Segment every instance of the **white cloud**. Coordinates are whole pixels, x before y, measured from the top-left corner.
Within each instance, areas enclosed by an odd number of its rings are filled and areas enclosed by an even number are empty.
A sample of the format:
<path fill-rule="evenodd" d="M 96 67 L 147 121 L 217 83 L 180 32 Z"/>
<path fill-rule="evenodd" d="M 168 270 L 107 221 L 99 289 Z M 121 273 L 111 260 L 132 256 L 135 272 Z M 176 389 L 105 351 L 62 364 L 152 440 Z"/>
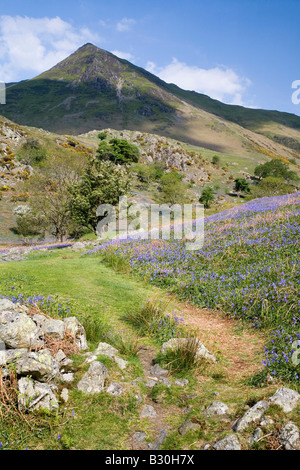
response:
<path fill-rule="evenodd" d="M 229 68 L 223 67 L 217 67 L 209 69 L 205 69 L 195 66 L 191 66 L 179 61 L 174 57 L 171 63 L 164 67 L 159 67 L 153 62 L 147 62 L 146 69 L 150 72 L 156 75 L 168 83 L 173 83 L 186 90 L 194 91 L 205 94 L 215 99 L 232 104 L 236 104 L 243 105 L 243 94 L 251 83 L 249 79 L 239 76 L 236 72 Z"/>
<path fill-rule="evenodd" d="M 40 73 L 47 70 L 65 58 L 86 42 L 99 42 L 101 38 L 86 28 L 76 30 L 70 23 L 63 21 L 60 17 L 50 18 L 35 18 L 16 16 L 2 16 L 0 18 L 0 79 L 7 82 L 20 80 Z"/>
<path fill-rule="evenodd" d="M 134 19 L 125 17 L 117 23 L 117 31 L 122 32 L 126 32 L 131 30 L 132 28 L 136 23 L 136 22 Z"/>
<path fill-rule="evenodd" d="M 134 57 L 131 53 L 119 51 L 120 50 L 113 50 L 115 51 L 111 51 L 111 53 L 122 59 L 129 60 L 127 61 L 131 61 L 135 58 Z"/>

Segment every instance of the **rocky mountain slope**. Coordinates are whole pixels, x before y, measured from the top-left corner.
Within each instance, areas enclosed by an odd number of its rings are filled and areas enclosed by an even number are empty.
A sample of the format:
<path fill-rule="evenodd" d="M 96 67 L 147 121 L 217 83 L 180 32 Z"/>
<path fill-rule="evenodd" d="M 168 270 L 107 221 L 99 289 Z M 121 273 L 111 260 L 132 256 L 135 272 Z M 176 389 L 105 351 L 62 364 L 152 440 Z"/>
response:
<path fill-rule="evenodd" d="M 178 139 L 185 142 L 224 153 L 231 153 L 245 157 L 255 154 L 258 158 L 262 155 L 282 157 L 288 159 L 299 158 L 300 126 L 300 117 L 284 113 L 249 109 L 226 105 L 201 94 L 182 90 L 174 85 L 167 84 L 151 73 L 90 44 L 86 44 L 70 56 L 46 72 L 33 79 L 10 85 L 7 90 L 7 102 L 2 111 L 5 116 L 21 124 L 39 127 L 62 134 L 64 133 L 77 134 L 108 127 L 120 130 L 124 129 L 144 131 Z"/>

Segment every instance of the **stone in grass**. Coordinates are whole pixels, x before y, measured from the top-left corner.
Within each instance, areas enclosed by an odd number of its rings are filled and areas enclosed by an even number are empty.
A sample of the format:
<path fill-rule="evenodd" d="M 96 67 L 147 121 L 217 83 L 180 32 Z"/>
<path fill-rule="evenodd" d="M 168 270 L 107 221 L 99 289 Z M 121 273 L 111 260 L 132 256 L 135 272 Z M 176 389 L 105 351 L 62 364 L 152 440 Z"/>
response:
<path fill-rule="evenodd" d="M 213 444 L 213 449 L 216 450 L 222 450 L 220 451 L 227 450 L 241 450 L 241 446 L 239 441 L 236 435 L 231 435 Z"/>
<path fill-rule="evenodd" d="M 149 405 L 144 405 L 141 411 L 141 413 L 140 417 L 143 418 L 156 418 L 156 412 L 153 406 Z"/>
<path fill-rule="evenodd" d="M 165 441 L 167 436 L 167 433 L 165 429 L 161 430 L 158 437 L 154 443 L 152 447 L 152 450 L 159 450 L 159 449 Z"/>
<path fill-rule="evenodd" d="M 200 430 L 200 426 L 198 423 L 194 423 L 191 419 L 188 419 L 182 424 L 181 425 L 178 429 L 179 434 L 184 435 L 190 431 Z"/>
<path fill-rule="evenodd" d="M 141 442 L 146 439 L 147 436 L 146 433 L 139 431 L 138 431 L 134 433 L 133 438 L 135 441 L 140 442 Z"/>
<path fill-rule="evenodd" d="M 299 429 L 297 425 L 291 421 L 285 425 L 280 432 L 278 436 L 278 440 L 281 445 L 287 450 L 300 450 L 300 440 Z"/>
<path fill-rule="evenodd" d="M 254 423 L 260 420 L 269 406 L 268 402 L 264 400 L 261 400 L 248 410 L 247 409 L 246 413 L 233 424 L 232 429 L 236 432 L 241 432 Z"/>
<path fill-rule="evenodd" d="M 186 379 L 178 379 L 176 380 L 175 381 L 175 385 L 180 386 L 178 387 L 183 387 L 187 385 L 190 382 Z"/>
<path fill-rule="evenodd" d="M 18 382 L 18 387 L 19 391 L 18 398 L 18 407 L 21 411 L 25 411 L 30 412 L 41 408 L 46 409 L 50 411 L 54 411 L 58 409 L 59 405 L 55 392 L 58 388 L 53 385 L 38 382 L 26 377 L 22 377 Z"/>
<path fill-rule="evenodd" d="M 100 393 L 104 389 L 105 385 L 105 381 L 109 374 L 107 368 L 100 362 L 96 361 L 92 362 L 87 372 L 83 376 L 77 385 L 77 389 L 87 394 L 91 394 Z"/>
<path fill-rule="evenodd" d="M 151 367 L 150 372 L 151 375 L 154 376 L 158 377 L 160 376 L 164 376 L 168 375 L 169 371 L 160 367 L 159 364 L 155 364 L 155 365 Z"/>
<path fill-rule="evenodd" d="M 218 401 L 215 401 L 209 405 L 203 413 L 205 417 L 214 419 L 227 420 L 228 416 L 227 411 L 228 411 L 228 407 L 227 405 L 223 403 Z"/>
<path fill-rule="evenodd" d="M 106 390 L 108 394 L 115 396 L 119 396 L 123 393 L 123 389 L 124 390 L 122 386 L 115 382 L 112 382 Z"/>
<path fill-rule="evenodd" d="M 281 387 L 283 388 L 278 389 L 275 393 L 269 400 L 271 403 L 277 405 L 282 408 L 283 411 L 287 413 L 293 411 L 298 404 L 300 404 L 300 394 L 294 390 L 285 387 Z"/>

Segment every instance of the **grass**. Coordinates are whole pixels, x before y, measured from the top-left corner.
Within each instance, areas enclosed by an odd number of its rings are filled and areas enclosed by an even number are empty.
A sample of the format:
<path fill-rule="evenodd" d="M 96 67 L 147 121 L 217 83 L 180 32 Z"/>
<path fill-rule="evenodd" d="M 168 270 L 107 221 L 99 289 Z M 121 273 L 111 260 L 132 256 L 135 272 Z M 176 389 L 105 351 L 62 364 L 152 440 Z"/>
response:
<path fill-rule="evenodd" d="M 213 371 L 190 367 L 183 374 L 190 381 L 185 389 L 173 385 L 170 389 L 161 385 L 151 391 L 141 382 L 133 380 L 144 376 L 144 371 L 137 354 L 140 345 L 150 345 L 157 352 L 162 341 L 169 339 L 170 328 L 161 328 L 160 321 L 170 315 L 171 327 L 184 328 L 184 322 L 179 321 L 181 315 L 174 317 L 172 300 L 165 304 L 165 291 L 156 286 L 148 284 L 127 274 L 116 272 L 96 256 L 82 256 L 67 249 L 32 256 L 26 261 L 0 264 L 0 287 L 2 295 L 18 297 L 20 293 L 25 297 L 39 295 L 40 305 L 54 316 L 78 315 L 79 319 L 85 318 L 89 320 L 90 328 L 88 334 L 91 350 L 101 341 L 108 342 L 116 347 L 129 364 L 125 374 L 107 356 L 98 356 L 109 367 L 110 381 L 121 382 L 126 389 L 121 397 L 113 397 L 104 392 L 94 396 L 87 396 L 76 390 L 76 384 L 87 367 L 80 356 L 74 356 L 74 366 L 77 370 L 75 384 L 69 387 L 69 401 L 55 414 L 42 413 L 33 416 L 36 421 L 27 423 L 23 419 L 6 417 L 1 423 L 0 441 L 5 449 L 47 449 L 51 450 L 68 449 L 114 450 L 130 448 L 130 436 L 142 426 L 148 436 L 155 436 L 155 423 L 140 421 L 138 395 L 157 400 L 157 406 L 164 408 L 164 418 L 170 427 L 164 449 L 195 448 L 215 436 L 216 428 L 208 425 L 199 433 L 179 437 L 177 429 L 187 417 L 200 419 L 202 409 L 214 400 L 214 391 L 221 393 L 218 399 L 231 405 L 233 417 L 243 408 L 249 399 L 249 386 L 224 375 L 222 367 Z M 250 395 L 257 400 L 262 395 L 260 389 L 253 389 Z M 182 411 L 188 406 L 192 410 L 187 414 Z M 134 318 L 137 323 L 133 325 L 129 320 Z M 51 295 L 53 302 L 45 302 Z M 153 322 L 156 328 L 149 328 Z"/>

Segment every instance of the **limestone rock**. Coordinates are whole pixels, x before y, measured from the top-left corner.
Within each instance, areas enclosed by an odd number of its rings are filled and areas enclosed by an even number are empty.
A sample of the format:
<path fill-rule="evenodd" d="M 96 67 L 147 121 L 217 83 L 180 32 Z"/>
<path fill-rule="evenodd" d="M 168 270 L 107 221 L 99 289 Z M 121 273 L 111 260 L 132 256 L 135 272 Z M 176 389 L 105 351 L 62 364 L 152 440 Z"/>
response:
<path fill-rule="evenodd" d="M 241 446 L 239 441 L 236 435 L 231 435 L 217 442 L 213 445 L 213 449 L 216 450 L 241 450 Z"/>
<path fill-rule="evenodd" d="M 50 351 L 45 349 L 38 352 L 29 352 L 21 356 L 16 362 L 16 373 L 21 376 L 30 376 L 34 379 L 39 381 L 46 382 L 52 379 L 58 375 L 59 369 L 59 365 L 57 361 L 52 357 Z"/>
<path fill-rule="evenodd" d="M 38 336 L 39 330 L 37 326 L 31 318 L 25 314 L 20 314 L 16 312 L 2 311 L 0 315 L 0 341 L 4 342 L 7 347 L 16 349 L 23 348 L 29 348 L 33 346 Z"/>
<path fill-rule="evenodd" d="M 248 410 L 246 412 L 241 418 L 236 421 L 232 427 L 234 431 L 239 432 L 240 432 L 244 431 L 247 427 L 260 420 L 269 406 L 268 402 L 264 400 L 261 400 Z"/>
<path fill-rule="evenodd" d="M 218 401 L 215 401 L 209 405 L 203 413 L 207 418 L 211 418 L 215 419 L 226 420 L 228 419 L 228 415 L 227 413 L 228 409 L 227 405 L 223 403 Z"/>
<path fill-rule="evenodd" d="M 299 429 L 297 425 L 291 421 L 285 425 L 280 432 L 278 436 L 278 440 L 283 446 L 286 450 L 300 450 L 300 440 Z"/>
<path fill-rule="evenodd" d="M 18 382 L 19 395 L 18 396 L 18 406 L 20 410 L 25 411 L 33 411 L 40 408 L 46 409 L 51 411 L 56 410 L 59 408 L 58 400 L 57 400 L 55 392 L 57 390 L 55 386 L 38 382 L 33 380 L 29 378 L 21 378 Z"/>
<path fill-rule="evenodd" d="M 83 327 L 76 317 L 69 317 L 64 319 L 65 329 L 65 331 L 67 331 L 72 334 L 75 338 L 75 341 L 80 350 L 87 350 L 88 348 L 85 331 Z"/>
<path fill-rule="evenodd" d="M 143 418 L 155 418 L 156 416 L 156 412 L 153 406 L 149 405 L 144 405 L 141 411 L 141 413 L 140 417 Z"/>
<path fill-rule="evenodd" d="M 293 411 L 295 407 L 299 404 L 300 404 L 300 394 L 294 390 L 285 387 L 281 387 L 283 388 L 278 389 L 275 393 L 269 400 L 270 402 L 279 406 L 283 409 L 284 412 L 289 412 Z"/>
<path fill-rule="evenodd" d="M 105 385 L 105 381 L 109 374 L 107 368 L 100 362 L 96 361 L 92 362 L 87 372 L 83 376 L 77 385 L 78 390 L 88 394 L 92 394 L 99 393 L 104 389 Z"/>
<path fill-rule="evenodd" d="M 179 434 L 184 435 L 188 432 L 192 430 L 198 430 L 200 429 L 200 425 L 198 423 L 194 423 L 191 419 L 187 420 L 178 428 L 178 430 Z"/>
<path fill-rule="evenodd" d="M 118 396 L 122 394 L 124 389 L 123 388 L 122 386 L 115 382 L 114 382 L 110 384 L 110 385 L 107 389 L 107 393 L 114 396 Z"/>

